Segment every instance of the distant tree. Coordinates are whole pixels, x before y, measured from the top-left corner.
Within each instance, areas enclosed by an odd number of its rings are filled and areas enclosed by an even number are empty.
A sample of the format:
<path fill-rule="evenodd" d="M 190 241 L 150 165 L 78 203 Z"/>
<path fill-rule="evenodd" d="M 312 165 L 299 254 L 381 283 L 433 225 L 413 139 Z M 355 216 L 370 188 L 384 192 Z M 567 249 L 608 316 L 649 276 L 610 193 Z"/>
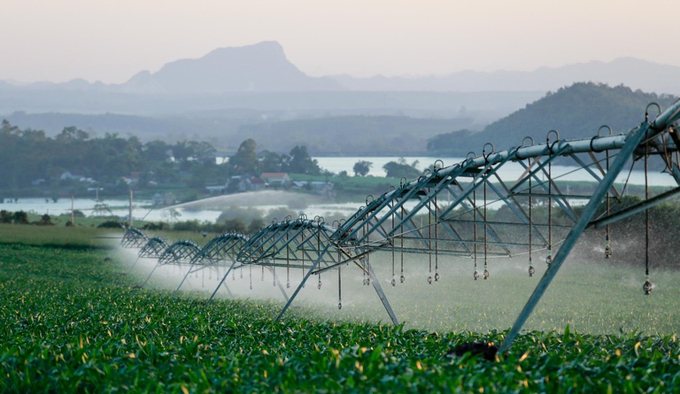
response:
<path fill-rule="evenodd" d="M 173 208 L 170 209 L 162 211 L 161 216 L 162 218 L 171 222 L 176 222 L 179 217 L 182 216 L 180 212 Z"/>
<path fill-rule="evenodd" d="M 89 139 L 89 134 L 83 130 L 77 129 L 74 125 L 69 127 L 65 127 L 62 131 L 56 138 L 59 141 L 67 141 L 78 140 L 83 141 Z"/>
<path fill-rule="evenodd" d="M 158 140 L 154 140 L 149 142 L 144 145 L 143 150 L 143 155 L 146 159 L 150 161 L 162 163 L 168 160 L 170 152 L 172 151 L 170 146 L 163 141 Z"/>
<path fill-rule="evenodd" d="M 53 225 L 52 221 L 51 223 L 51 218 L 49 214 L 44 214 L 37 223 L 39 225 Z"/>
<path fill-rule="evenodd" d="M 277 153 L 265 150 L 259 154 L 260 168 L 262 172 L 278 172 L 282 171 L 283 161 L 283 157 Z"/>
<path fill-rule="evenodd" d="M 261 218 L 256 218 L 252 220 L 248 226 L 247 230 L 247 234 L 252 235 L 256 233 L 262 228 L 265 226 L 265 221 Z"/>
<path fill-rule="evenodd" d="M 225 220 L 224 227 L 226 232 L 232 232 L 236 233 L 245 234 L 247 230 L 247 229 L 246 225 L 242 219 L 238 218 L 233 218 L 235 219 L 231 219 Z"/>
<path fill-rule="evenodd" d="M 172 149 L 172 154 L 175 160 L 176 161 L 181 163 L 186 161 L 193 157 L 194 152 L 193 150 L 193 146 L 187 143 L 187 141 L 179 141 L 174 145 L 172 146 L 171 151 Z"/>
<path fill-rule="evenodd" d="M 197 232 L 201 230 L 201 224 L 196 220 L 188 220 L 190 221 L 186 221 L 176 222 L 171 228 L 175 231 L 180 231 Z"/>
<path fill-rule="evenodd" d="M 28 216 L 26 212 L 22 211 L 18 211 L 13 213 L 13 220 L 15 224 L 28 224 Z"/>
<path fill-rule="evenodd" d="M 256 152 L 257 144 L 254 139 L 247 139 L 241 143 L 235 155 L 230 157 L 228 164 L 233 173 L 238 174 L 253 173 L 258 170 L 259 163 Z"/>
<path fill-rule="evenodd" d="M 20 129 L 16 126 L 11 125 L 11 123 L 5 119 L 3 119 L 2 124 L 0 128 L 0 133 L 4 136 L 12 135 L 16 135 L 20 134 Z"/>
<path fill-rule="evenodd" d="M 397 161 L 391 161 L 387 163 L 383 166 L 387 177 L 396 178 L 400 178 L 405 177 L 408 179 L 412 179 L 416 178 L 420 175 L 420 171 L 416 168 L 418 161 L 414 162 L 410 165 L 406 163 L 405 159 L 401 158 Z"/>
<path fill-rule="evenodd" d="M 372 168 L 373 163 L 369 161 L 360 160 L 354 164 L 353 169 L 355 176 L 366 176 L 370 171 L 371 166 Z"/>
<path fill-rule="evenodd" d="M 287 167 L 288 172 L 298 174 L 318 175 L 322 172 L 317 161 L 312 159 L 308 153 L 305 145 L 296 145 L 290 152 L 290 160 Z"/>
<path fill-rule="evenodd" d="M 194 160 L 206 164 L 211 165 L 215 165 L 215 154 L 216 150 L 210 143 L 203 141 L 200 142 L 196 141 L 189 141 L 188 144 L 191 149 L 192 156 L 190 157 Z"/>

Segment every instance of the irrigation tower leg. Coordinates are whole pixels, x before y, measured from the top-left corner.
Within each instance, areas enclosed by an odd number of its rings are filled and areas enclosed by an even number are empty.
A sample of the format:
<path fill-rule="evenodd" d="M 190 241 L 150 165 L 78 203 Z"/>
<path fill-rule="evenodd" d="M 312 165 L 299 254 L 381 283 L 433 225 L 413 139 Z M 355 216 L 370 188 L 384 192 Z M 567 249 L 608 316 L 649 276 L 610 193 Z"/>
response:
<path fill-rule="evenodd" d="M 389 302 L 383 291 L 379 281 L 372 268 L 371 265 L 368 265 L 368 269 L 371 279 L 373 286 L 383 305 L 394 325 L 397 326 L 399 323 L 397 318 L 393 311 Z"/>
<path fill-rule="evenodd" d="M 141 285 L 140 287 L 145 287 L 145 286 L 155 271 L 160 265 L 160 263 L 157 263 L 152 270 L 146 279 Z"/>
<path fill-rule="evenodd" d="M 610 169 L 596 189 L 578 220 L 570 231 L 563 244 L 559 249 L 552 263 L 537 285 L 498 351 L 503 352 L 508 349 L 539 301 L 549 285 L 590 221 L 600 203 L 627 161 L 632 155 L 635 149 L 641 142 L 650 128 L 648 123 L 644 123 L 638 128 L 621 149 Z"/>
<path fill-rule="evenodd" d="M 192 269 L 195 267 L 193 266 L 195 265 L 191 264 L 188 271 L 181 281 L 177 288 L 173 294 L 176 295 L 185 281 L 189 276 L 192 272 Z"/>
<path fill-rule="evenodd" d="M 212 301 L 220 287 L 222 286 L 229 274 L 232 270 L 236 264 L 236 260 L 233 260 L 232 264 L 220 281 L 216 288 L 209 299 L 206 303 L 206 305 L 207 305 Z M 233 296 L 231 292 L 227 286 L 225 284 L 225 287 L 229 293 L 230 297 L 234 297 Z"/>
<path fill-rule="evenodd" d="M 275 271 L 272 267 L 268 267 L 273 276 L 275 281 L 286 301 L 286 303 L 289 299 L 289 298 L 282 284 L 278 278 Z"/>
<path fill-rule="evenodd" d="M 140 259 L 140 257 L 139 255 L 133 264 L 130 268 L 128 272 L 129 273 L 133 271 L 131 270 L 133 270 Z"/>
<path fill-rule="evenodd" d="M 284 307 L 276 318 L 275 320 L 279 321 L 283 316 L 307 281 L 316 267 L 319 265 L 322 258 L 327 253 L 329 248 L 331 244 L 329 242 L 309 269 L 296 289 L 290 297 Z"/>

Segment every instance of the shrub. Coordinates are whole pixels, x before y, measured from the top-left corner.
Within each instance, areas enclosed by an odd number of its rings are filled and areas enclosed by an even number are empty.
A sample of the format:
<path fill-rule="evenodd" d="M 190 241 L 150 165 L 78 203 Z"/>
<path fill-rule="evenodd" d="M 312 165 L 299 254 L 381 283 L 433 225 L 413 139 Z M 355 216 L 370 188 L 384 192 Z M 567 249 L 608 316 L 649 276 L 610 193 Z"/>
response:
<path fill-rule="evenodd" d="M 104 222 L 97 226 L 99 228 L 121 228 L 121 224 L 117 221 L 112 220 L 108 220 Z"/>

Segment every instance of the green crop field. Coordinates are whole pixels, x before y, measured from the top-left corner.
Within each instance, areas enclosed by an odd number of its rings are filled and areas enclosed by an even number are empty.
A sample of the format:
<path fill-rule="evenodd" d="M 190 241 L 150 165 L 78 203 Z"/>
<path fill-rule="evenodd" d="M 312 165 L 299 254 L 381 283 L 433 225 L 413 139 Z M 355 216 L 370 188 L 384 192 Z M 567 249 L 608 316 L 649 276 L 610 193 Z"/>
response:
<path fill-rule="evenodd" d="M 238 392 L 630 392 L 674 392 L 680 385 L 680 344 L 675 335 L 679 325 L 677 272 L 656 272 L 653 279 L 657 286 L 650 297 L 641 296 L 640 269 L 607 265 L 577 264 L 561 273 L 529 322 L 528 329 L 498 361 L 487 361 L 473 356 L 449 357 L 446 353 L 457 344 L 475 340 L 500 342 L 536 281 L 520 274 L 525 267 L 495 263 L 490 281 L 472 281 L 469 267 L 442 266 L 442 281 L 432 286 L 425 285 L 424 263 L 411 264 L 403 287 L 383 285 L 404 325 L 396 326 L 377 323 L 388 319 L 376 305 L 376 295 L 361 287 L 361 277 L 345 279 L 342 311 L 332 310 L 337 303 L 337 277 L 324 276 L 323 298 L 314 295 L 315 286 L 307 286 L 315 303 L 304 299 L 280 323 L 273 320 L 283 304 L 274 297 L 260 300 L 243 292 L 251 300 L 219 300 L 205 306 L 200 277 L 191 279 L 191 286 L 178 297 L 160 285 L 168 273 L 160 272 L 144 290 L 133 287 L 151 271 L 148 261 L 129 273 L 133 259 L 107 246 L 112 243 L 97 232 L 74 234 L 61 227 L 60 234 L 41 235 L 38 227 L 30 234 L 3 237 L 0 247 L 0 392 Z M 373 263 L 382 278 L 391 276 L 389 263 L 379 264 L 380 255 Z M 239 282 L 249 282 L 251 271 L 227 281 L 235 291 Z M 257 269 L 254 284 L 273 288 L 270 275 L 263 281 Z M 170 276 L 168 288 L 177 287 L 177 277 Z"/>

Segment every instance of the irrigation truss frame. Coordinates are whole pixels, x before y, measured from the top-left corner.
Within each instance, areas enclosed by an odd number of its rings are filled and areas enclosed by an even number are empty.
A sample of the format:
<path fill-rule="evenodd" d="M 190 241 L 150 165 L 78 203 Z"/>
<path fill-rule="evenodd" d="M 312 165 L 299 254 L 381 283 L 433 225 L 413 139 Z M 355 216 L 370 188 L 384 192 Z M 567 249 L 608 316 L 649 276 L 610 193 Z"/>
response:
<path fill-rule="evenodd" d="M 608 126 L 602 126 L 594 137 L 571 140 L 561 139 L 559 131 L 550 130 L 544 143 L 537 144 L 527 136 L 520 146 L 498 152 L 492 143 L 484 144 L 480 157 L 471 152 L 462 162 L 447 167 L 439 160 L 414 181 L 401 180 L 400 185 L 376 198 L 368 196 L 365 205 L 343 222 L 329 226 L 319 217 L 309 221 L 306 216 L 271 223 L 249 238 L 236 234 L 218 236 L 202 249 L 194 247 L 175 260 L 158 260 L 178 264 L 187 259 L 193 268 L 231 261 L 230 267 L 211 296 L 211 300 L 232 270 L 254 265 L 270 268 L 286 302 L 277 318 L 281 319 L 312 274 L 317 275 L 320 288 L 322 273 L 336 269 L 340 283 L 342 266 L 357 266 L 365 275 L 365 284 L 371 283 L 392 321 L 399 324 L 370 262 L 370 255 L 379 251 L 392 255 L 392 286 L 404 281 L 403 270 L 404 254 L 427 255 L 429 264 L 428 282 L 432 284 L 441 280 L 439 269 L 441 256 L 458 256 L 472 263 L 471 280 L 489 279 L 493 270 L 494 258 L 526 255 L 528 276 L 534 276 L 537 256 L 549 265 L 500 348 L 502 352 L 510 346 L 586 228 L 605 228 L 605 257 L 612 256 L 608 229 L 612 223 L 641 212 L 680 194 L 679 186 L 651 198 L 646 183 L 644 200 L 624 209 L 618 206 L 624 191 L 616 188 L 614 182 L 628 162 L 642 160 L 647 174 L 649 157 L 662 160 L 668 173 L 680 184 L 679 136 L 674 125 L 680 118 L 680 100 L 665 111 L 653 103 L 648 106 L 642 123 L 625 134 L 614 135 Z M 597 185 L 593 193 L 581 194 L 560 186 L 560 175 L 553 174 L 552 167 L 558 160 L 560 164 L 569 163 L 590 176 Z M 276 270 L 286 268 L 286 288 L 290 288 L 290 269 L 302 270 L 304 275 L 290 297 L 276 275 Z M 124 247 L 141 247 L 140 234 L 129 229 L 123 239 Z M 499 205 L 505 212 L 488 221 L 488 208 L 493 204 Z M 547 218 L 537 220 L 533 212 L 538 204 L 547 208 Z M 506 168 L 519 165 L 521 175 L 513 177 L 502 174 Z M 649 120 L 649 109 L 658 107 L 658 116 Z M 648 277 L 643 286 L 647 294 L 652 290 Z M 396 275 L 397 260 L 401 268 L 401 275 Z M 341 292 L 338 306 L 342 307 Z"/>

